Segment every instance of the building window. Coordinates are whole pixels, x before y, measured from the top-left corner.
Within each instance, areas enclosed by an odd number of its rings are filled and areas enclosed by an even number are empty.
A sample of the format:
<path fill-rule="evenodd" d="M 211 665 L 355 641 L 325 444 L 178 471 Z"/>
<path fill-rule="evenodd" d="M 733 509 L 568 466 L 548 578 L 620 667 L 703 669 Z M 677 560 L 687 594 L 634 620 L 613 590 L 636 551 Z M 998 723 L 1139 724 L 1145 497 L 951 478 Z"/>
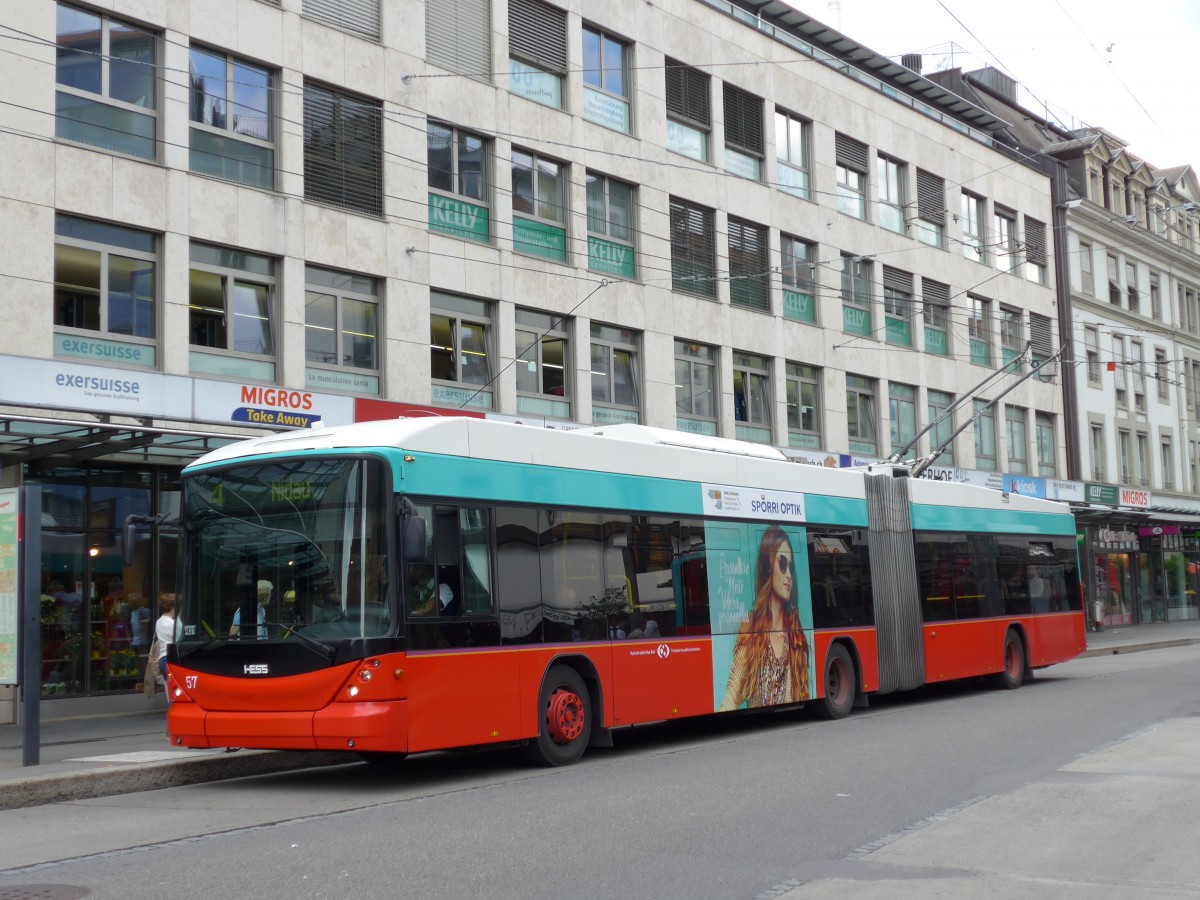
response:
<path fill-rule="evenodd" d="M 1095 296 L 1092 254 L 1092 245 L 1081 242 L 1079 246 L 1079 257 L 1081 288 L 1082 292 L 1090 296 Z"/>
<path fill-rule="evenodd" d="M 715 235 L 713 210 L 672 197 L 670 201 L 671 255 L 672 289 L 711 298 L 716 298 L 715 280 Z"/>
<path fill-rule="evenodd" d="M 1016 239 L 1016 213 L 996 207 L 994 209 L 993 222 L 994 242 L 996 265 L 1002 270 L 1015 273 L 1019 268 L 1018 245 Z"/>
<path fill-rule="evenodd" d="M 1121 428 L 1118 432 L 1119 461 L 1120 471 L 1120 483 L 1127 485 L 1133 483 L 1131 433 L 1127 430 Z"/>
<path fill-rule="evenodd" d="M 872 264 L 869 260 L 849 254 L 843 253 L 841 257 L 841 292 L 843 307 L 843 329 L 848 333 L 866 336 L 871 333 L 871 296 Z"/>
<path fill-rule="evenodd" d="M 1052 321 L 1049 317 L 1036 313 L 1030 312 L 1029 317 L 1029 345 L 1031 360 L 1031 364 L 1034 369 L 1041 369 L 1055 353 L 1053 338 Z M 1038 376 L 1046 380 L 1055 374 L 1055 367 L 1051 367 Z"/>
<path fill-rule="evenodd" d="M 55 215 L 54 292 L 55 356 L 150 367 L 157 365 L 156 276 L 157 260 L 155 235 L 120 226 L 59 214 Z M 85 333 L 89 340 L 77 339 Z"/>
<path fill-rule="evenodd" d="M 754 180 L 762 180 L 762 165 L 765 146 L 763 118 L 763 100 L 726 82 L 723 87 L 725 122 L 725 148 L 724 161 L 726 170 L 736 175 Z"/>
<path fill-rule="evenodd" d="M 813 277 L 816 263 L 816 245 L 787 235 L 781 235 L 781 277 L 783 288 L 783 315 L 788 318 L 812 323 L 816 322 L 815 290 Z"/>
<path fill-rule="evenodd" d="M 567 256 L 565 196 L 567 183 L 567 167 L 563 164 L 513 147 L 511 167 L 512 177 L 513 251 L 566 263 Z"/>
<path fill-rule="evenodd" d="M 887 343 L 899 346 L 911 347 L 913 343 L 912 334 L 913 302 L 913 276 L 909 273 L 884 265 L 882 270 L 883 282 L 885 322 Z"/>
<path fill-rule="evenodd" d="M 866 219 L 867 176 L 869 155 L 867 145 L 845 135 L 835 134 L 837 196 L 837 207 L 839 212 L 864 220 Z"/>
<path fill-rule="evenodd" d="M 253 186 L 270 189 L 274 187 L 274 152 L 271 101 L 275 85 L 273 76 L 267 69 L 220 53 L 194 47 L 190 49 L 189 68 L 190 96 L 190 169 L 194 171 Z"/>
<path fill-rule="evenodd" d="M 1159 348 L 1155 348 L 1155 366 L 1154 375 L 1158 400 L 1165 402 L 1168 400 L 1168 385 L 1169 371 L 1166 350 Z"/>
<path fill-rule="evenodd" d="M 973 400 L 975 458 L 975 465 L 979 470 L 995 471 L 997 467 L 996 456 L 996 446 L 995 413 L 994 406 L 990 401 Z"/>
<path fill-rule="evenodd" d="M 460 408 L 494 409 L 491 340 L 493 325 L 490 304 L 480 300 L 431 290 L 430 301 L 430 325 L 431 397 L 435 404 Z M 529 366 L 526 357 L 515 362 L 519 372 Z"/>
<path fill-rule="evenodd" d="M 640 419 L 638 360 L 638 337 L 634 331 L 592 322 L 591 327 L 591 380 L 594 424 L 638 423 Z"/>
<path fill-rule="evenodd" d="M 674 347 L 676 407 L 677 430 L 699 434 L 714 435 L 718 434 L 717 419 L 717 350 L 711 346 L 676 340 Z"/>
<path fill-rule="evenodd" d="M 945 229 L 946 215 L 944 179 L 917 168 L 916 174 L 917 186 L 917 207 L 916 236 L 923 244 L 945 249 Z"/>
<path fill-rule="evenodd" d="M 514 94 L 554 108 L 563 108 L 562 97 L 563 79 L 567 70 L 567 15 L 565 11 L 534 0 L 509 0 L 510 91 Z"/>
<path fill-rule="evenodd" d="M 1159 273 L 1154 272 L 1149 272 L 1149 289 L 1150 295 L 1151 317 L 1157 321 L 1162 321 L 1162 304 Z"/>
<path fill-rule="evenodd" d="M 1036 446 L 1039 477 L 1047 478 L 1055 478 L 1057 474 L 1055 437 L 1053 416 L 1047 413 L 1035 413 Z"/>
<path fill-rule="evenodd" d="M 103 15 L 60 4 L 57 8 L 56 110 L 55 115 L 57 137 L 144 159 L 156 159 L 158 60 L 158 35 L 137 26 Z"/>
<path fill-rule="evenodd" d="M 789 447 L 814 450 L 822 447 L 820 399 L 820 374 L 818 369 L 812 366 L 788 362 L 785 367 L 788 434 Z"/>
<path fill-rule="evenodd" d="M 1121 306 L 1122 300 L 1122 293 L 1119 278 L 1119 271 L 1117 258 L 1112 255 L 1107 255 L 1107 271 L 1109 287 L 1109 303 L 1116 306 Z"/>
<path fill-rule="evenodd" d="M 987 259 L 986 252 L 985 225 L 986 201 L 982 198 L 964 191 L 961 196 L 961 215 L 963 231 L 963 257 L 985 264 Z"/>
<path fill-rule="evenodd" d="M 953 466 L 955 460 L 952 436 L 954 430 L 953 413 L 947 413 L 954 401 L 953 394 L 936 390 L 927 390 L 927 411 L 929 424 L 933 426 L 929 433 L 930 450 L 931 454 L 939 448 L 944 448 L 934 461 L 936 465 Z"/>
<path fill-rule="evenodd" d="M 1177 293 L 1179 309 L 1179 326 L 1192 333 L 1200 332 L 1200 308 L 1197 304 L 1197 294 L 1195 290 L 1181 285 L 1177 285 Z"/>
<path fill-rule="evenodd" d="M 889 413 L 891 450 L 895 452 L 905 448 L 916 436 L 916 388 L 909 385 L 889 383 Z"/>
<path fill-rule="evenodd" d="M 1096 327 L 1085 327 L 1085 341 L 1087 369 L 1087 379 L 1089 383 L 1098 385 L 1100 381 L 1099 346 L 1099 335 Z"/>
<path fill-rule="evenodd" d="M 302 9 L 303 16 L 338 30 L 374 41 L 380 40 L 380 0 L 303 0 Z"/>
<path fill-rule="evenodd" d="M 191 372 L 270 382 L 276 381 L 275 352 L 275 280 L 276 262 L 271 257 L 193 242 L 190 252 L 191 261 L 189 298 L 190 368 Z"/>
<path fill-rule="evenodd" d="M 907 168 L 905 164 L 879 154 L 876 159 L 877 185 L 879 204 L 879 225 L 891 231 L 902 234 L 906 232 L 906 186 Z"/>
<path fill-rule="evenodd" d="M 630 91 L 627 44 L 591 26 L 583 26 L 583 45 L 584 117 L 591 122 L 625 133 L 630 132 Z"/>
<path fill-rule="evenodd" d="M 1046 225 L 1040 221 L 1025 215 L 1024 221 L 1025 273 L 1027 279 L 1038 284 L 1046 284 L 1047 268 Z"/>
<path fill-rule="evenodd" d="M 570 373 L 569 339 L 563 318 L 519 308 L 516 312 L 516 350 L 517 410 L 519 414 L 544 416 L 560 419 L 570 419 L 572 388 Z"/>
<path fill-rule="evenodd" d="M 992 346 L 990 329 L 991 311 L 991 301 L 981 298 L 968 295 L 968 333 L 970 345 L 970 359 L 973 364 L 989 366 L 992 364 Z"/>
<path fill-rule="evenodd" d="M 1159 202 L 1152 202 L 1149 214 L 1150 228 L 1153 233 L 1160 236 L 1164 235 L 1166 231 L 1166 210 L 1163 204 Z"/>
<path fill-rule="evenodd" d="M 949 355 L 950 351 L 949 333 L 950 311 L 949 285 L 927 279 L 922 279 L 925 352 L 941 355 Z"/>
<path fill-rule="evenodd" d="M 706 163 L 709 158 L 709 136 L 711 125 L 710 77 L 696 69 L 668 59 L 665 66 L 667 122 L 667 146 L 670 150 Z"/>
<path fill-rule="evenodd" d="M 1149 436 L 1143 432 L 1138 432 L 1137 437 L 1138 484 L 1143 487 L 1151 486 L 1152 477 L 1149 448 Z"/>
<path fill-rule="evenodd" d="M 1098 482 L 1103 482 L 1105 477 L 1104 429 L 1102 424 L 1092 423 L 1090 427 L 1090 444 L 1092 463 L 1092 480 Z"/>
<path fill-rule="evenodd" d="M 1131 312 L 1140 313 L 1140 293 L 1138 287 L 1137 269 L 1134 263 L 1127 261 L 1125 266 L 1126 282 L 1126 289 L 1128 308 Z"/>
<path fill-rule="evenodd" d="M 875 380 L 855 375 L 846 374 L 846 406 L 849 444 L 848 449 L 853 453 L 875 456 L 878 452 L 878 425 L 877 384 Z"/>
<path fill-rule="evenodd" d="M 732 304 L 770 313 L 769 274 L 769 254 L 767 230 L 764 226 L 729 217 L 727 221 L 729 262 L 729 277 L 730 300 Z"/>
<path fill-rule="evenodd" d="M 1134 405 L 1136 410 L 1144 412 L 1146 408 L 1145 393 L 1145 373 L 1143 344 L 1139 341 L 1130 341 L 1131 360 L 1130 365 L 1134 396 Z"/>
<path fill-rule="evenodd" d="M 771 444 L 771 401 L 769 370 L 769 361 L 764 357 L 733 350 L 734 412 L 737 439 Z"/>
<path fill-rule="evenodd" d="M 1172 448 L 1172 444 L 1170 438 L 1163 437 L 1161 441 L 1160 448 L 1160 466 L 1162 474 L 1162 487 L 1167 490 L 1174 490 L 1174 473 L 1175 469 Z"/>
<path fill-rule="evenodd" d="M 810 199 L 810 176 L 809 153 L 811 125 L 808 121 L 778 109 L 775 115 L 775 133 L 777 164 L 777 185 L 780 189 L 803 199 Z"/>
<path fill-rule="evenodd" d="M 1005 415 L 1008 461 L 1008 470 L 1015 474 L 1027 474 L 1028 468 L 1027 412 L 1024 408 L 1012 406 L 1006 406 Z"/>
<path fill-rule="evenodd" d="M 491 0 L 455 0 L 449 3 L 429 3 L 425 7 L 426 58 L 432 64 L 487 83 L 491 83 L 493 66 L 491 43 Z"/>
<path fill-rule="evenodd" d="M 379 327 L 379 287 L 375 278 L 306 266 L 305 335 L 306 387 L 315 390 L 337 390 L 376 395 L 380 394 Z"/>
<path fill-rule="evenodd" d="M 429 230 L 487 244 L 490 239 L 490 142 L 482 137 L 445 124 L 430 121 L 427 125 L 427 150 Z"/>
<path fill-rule="evenodd" d="M 1120 407 L 1128 407 L 1126 374 L 1127 360 L 1125 350 L 1125 341 L 1123 336 L 1115 335 L 1112 338 L 1112 345 L 1114 373 L 1115 403 Z"/>
<path fill-rule="evenodd" d="M 586 189 L 589 270 L 629 279 L 636 277 L 637 271 L 635 246 L 636 224 L 636 191 L 635 186 L 589 171 L 585 175 Z"/>
<path fill-rule="evenodd" d="M 383 214 L 382 171 L 382 104 L 378 101 L 359 97 L 307 81 L 304 86 L 304 186 L 306 199 L 377 216 Z"/>
<path fill-rule="evenodd" d="M 1001 305 L 999 312 L 999 319 L 1001 351 L 1001 365 L 1007 365 L 1019 356 L 1024 348 L 1024 343 L 1022 311 Z"/>

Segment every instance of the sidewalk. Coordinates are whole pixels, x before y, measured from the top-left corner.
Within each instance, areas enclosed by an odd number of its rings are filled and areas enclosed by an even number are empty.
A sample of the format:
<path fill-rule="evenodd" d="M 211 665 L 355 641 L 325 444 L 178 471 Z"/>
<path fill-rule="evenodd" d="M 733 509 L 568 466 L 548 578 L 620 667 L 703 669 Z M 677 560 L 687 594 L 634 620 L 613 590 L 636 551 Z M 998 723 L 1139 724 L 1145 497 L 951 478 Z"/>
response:
<path fill-rule="evenodd" d="M 293 769 L 345 763 L 354 758 L 345 754 L 308 752 L 243 750 L 232 754 L 219 750 L 191 750 L 171 748 L 164 738 L 164 711 L 160 707 L 153 711 L 43 719 L 40 729 L 39 765 L 23 767 L 22 728 L 18 725 L 0 725 L 0 809 L 11 809 L 42 804 L 140 791 Z M 1131 652 L 1200 642 L 1200 621 L 1135 626 L 1087 634 L 1089 647 L 1084 656 Z M 43 715 L 52 710 L 54 703 L 44 703 Z"/>

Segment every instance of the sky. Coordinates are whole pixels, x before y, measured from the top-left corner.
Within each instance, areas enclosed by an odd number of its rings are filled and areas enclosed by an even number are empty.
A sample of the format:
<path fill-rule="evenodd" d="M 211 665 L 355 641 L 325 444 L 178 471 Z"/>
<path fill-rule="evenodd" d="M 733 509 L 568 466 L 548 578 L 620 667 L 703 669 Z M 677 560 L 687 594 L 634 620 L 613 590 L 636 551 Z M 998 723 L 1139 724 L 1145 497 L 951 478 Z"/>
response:
<path fill-rule="evenodd" d="M 958 0 L 788 0 L 794 6 L 884 56 L 896 58 L 906 52 L 923 52 L 925 72 L 957 66 L 969 71 L 990 64 L 1015 78 L 1030 93 L 1021 95 L 1023 104 L 1071 127 L 1086 125 L 1104 128 L 1127 142 L 1129 151 L 1160 169 L 1189 163 L 1200 172 L 1200 107 L 1195 60 L 1200 43 L 1200 0 L 1009 0 L 1003 3 Z"/>

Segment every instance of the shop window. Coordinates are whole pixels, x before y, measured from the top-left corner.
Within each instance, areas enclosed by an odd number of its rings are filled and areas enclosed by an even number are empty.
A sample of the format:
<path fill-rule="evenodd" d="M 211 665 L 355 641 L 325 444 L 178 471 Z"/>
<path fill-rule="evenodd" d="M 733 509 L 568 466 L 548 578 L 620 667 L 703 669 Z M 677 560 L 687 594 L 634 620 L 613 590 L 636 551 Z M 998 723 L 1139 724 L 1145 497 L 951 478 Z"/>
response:
<path fill-rule="evenodd" d="M 528 415 L 535 414 L 570 420 L 572 388 L 570 347 L 565 318 L 518 308 L 516 312 L 516 352 L 517 412 Z"/>
<path fill-rule="evenodd" d="M 266 256 L 193 242 L 191 249 L 189 305 L 190 367 L 194 374 L 209 374 L 272 382 L 276 380 L 275 355 L 276 323 L 275 274 L 276 260 Z"/>
<path fill-rule="evenodd" d="M 55 321 L 55 356 L 153 368 L 157 363 L 157 240 L 153 234 L 125 227 L 59 214 L 55 218 L 54 323 Z"/>
<path fill-rule="evenodd" d="M 306 387 L 316 390 L 334 390 L 376 395 L 380 393 L 379 283 L 378 279 L 306 265 L 305 333 Z"/>
<path fill-rule="evenodd" d="M 677 340 L 674 347 L 676 406 L 676 428 L 681 431 L 711 435 L 717 435 L 717 350 L 712 346 Z"/>
<path fill-rule="evenodd" d="M 592 322 L 591 327 L 591 383 L 594 424 L 635 423 L 640 422 L 640 407 L 638 335 L 628 329 Z"/>

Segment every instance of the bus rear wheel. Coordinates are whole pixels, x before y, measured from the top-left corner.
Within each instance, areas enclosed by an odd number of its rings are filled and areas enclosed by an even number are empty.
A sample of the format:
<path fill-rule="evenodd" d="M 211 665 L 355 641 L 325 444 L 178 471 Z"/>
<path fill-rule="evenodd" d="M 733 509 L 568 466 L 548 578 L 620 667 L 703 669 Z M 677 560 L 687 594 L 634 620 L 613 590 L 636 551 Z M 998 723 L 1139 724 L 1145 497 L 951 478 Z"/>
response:
<path fill-rule="evenodd" d="M 526 748 L 527 756 L 537 764 L 547 766 L 562 766 L 574 763 L 581 757 L 589 741 L 592 727 L 592 713 L 590 696 L 582 677 L 570 666 L 559 665 L 551 668 L 544 680 L 539 700 L 539 734 Z"/>
<path fill-rule="evenodd" d="M 1020 687 L 1026 678 L 1026 670 L 1023 641 L 1015 631 L 1009 630 L 1006 634 L 1003 653 L 1002 669 L 996 678 L 996 685 L 1004 689 L 1011 690 Z"/>
<path fill-rule="evenodd" d="M 852 710 L 856 687 L 855 668 L 852 660 L 845 647 L 840 644 L 832 644 L 826 657 L 824 672 L 824 696 L 819 702 L 819 711 L 824 718 L 837 719 L 847 716 Z"/>

